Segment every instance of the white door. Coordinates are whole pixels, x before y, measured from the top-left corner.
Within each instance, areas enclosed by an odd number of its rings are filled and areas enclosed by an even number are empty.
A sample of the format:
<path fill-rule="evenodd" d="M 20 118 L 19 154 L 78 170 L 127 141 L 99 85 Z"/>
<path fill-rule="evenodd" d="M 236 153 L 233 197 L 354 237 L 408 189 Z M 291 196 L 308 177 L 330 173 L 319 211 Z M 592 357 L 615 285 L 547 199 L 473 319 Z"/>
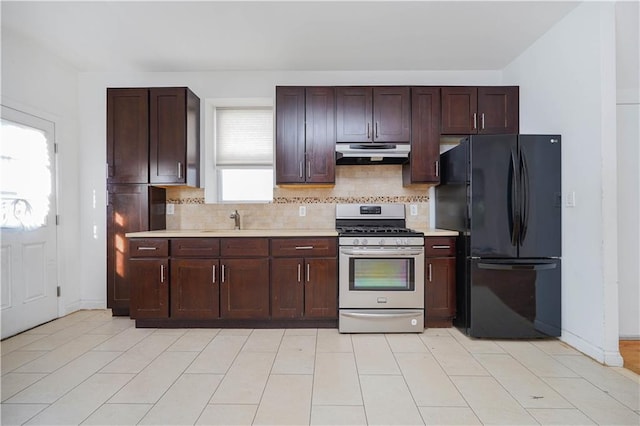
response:
<path fill-rule="evenodd" d="M 0 157 L 0 233 L 1 257 L 0 272 L 1 338 L 8 337 L 58 317 L 57 282 L 56 198 L 55 189 L 54 123 L 50 121 L 3 106 L 1 110 Z"/>

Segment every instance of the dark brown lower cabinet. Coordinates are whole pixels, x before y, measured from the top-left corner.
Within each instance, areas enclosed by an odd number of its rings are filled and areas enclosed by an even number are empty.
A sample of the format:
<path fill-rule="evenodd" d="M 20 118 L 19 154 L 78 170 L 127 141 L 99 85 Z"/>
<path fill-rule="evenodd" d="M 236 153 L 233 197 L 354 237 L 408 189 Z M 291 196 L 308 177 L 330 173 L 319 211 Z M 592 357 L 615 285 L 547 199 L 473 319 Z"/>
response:
<path fill-rule="evenodd" d="M 455 237 L 436 237 L 432 238 L 425 238 L 426 263 L 425 274 L 425 327 L 451 327 L 456 313 L 456 272 Z"/>
<path fill-rule="evenodd" d="M 337 260 L 334 258 L 307 258 L 305 261 L 305 270 L 306 278 L 305 287 L 304 314 L 306 318 L 337 318 Z"/>
<path fill-rule="evenodd" d="M 232 319 L 267 319 L 269 315 L 269 258 L 239 258 L 235 259 L 220 259 L 221 272 L 220 295 L 220 310 L 221 318 Z"/>
<path fill-rule="evenodd" d="M 234 326 L 269 327 L 273 325 L 280 327 L 335 327 L 337 323 L 337 271 L 336 238 L 244 238 L 129 238 L 128 282 L 131 286 L 131 317 L 136 319 L 136 326 L 149 327 L 227 327 Z"/>
<path fill-rule="evenodd" d="M 274 258 L 272 261 L 272 277 L 271 292 L 272 318 L 302 318 L 304 310 L 304 291 L 303 270 L 304 258 Z"/>
<path fill-rule="evenodd" d="M 131 290 L 130 311 L 131 318 L 139 319 L 148 318 L 169 318 L 169 272 L 168 241 L 164 239 L 136 239 L 129 242 L 129 249 L 130 253 L 128 277 Z"/>
<path fill-rule="evenodd" d="M 425 309 L 426 311 L 426 325 L 434 326 L 440 325 L 450 326 L 451 322 L 455 315 L 455 258 L 429 258 L 427 261 L 427 275 L 431 277 L 426 283 Z"/>
<path fill-rule="evenodd" d="M 272 294 L 271 301 L 273 318 L 337 318 L 337 262 L 335 258 L 273 258 L 272 263 L 272 281 L 271 290 Z"/>
<path fill-rule="evenodd" d="M 218 275 L 219 263 L 218 259 L 172 259 L 170 263 L 171 269 L 171 279 L 170 283 L 171 295 L 171 317 L 182 319 L 215 319 L 219 317 L 219 279 Z"/>

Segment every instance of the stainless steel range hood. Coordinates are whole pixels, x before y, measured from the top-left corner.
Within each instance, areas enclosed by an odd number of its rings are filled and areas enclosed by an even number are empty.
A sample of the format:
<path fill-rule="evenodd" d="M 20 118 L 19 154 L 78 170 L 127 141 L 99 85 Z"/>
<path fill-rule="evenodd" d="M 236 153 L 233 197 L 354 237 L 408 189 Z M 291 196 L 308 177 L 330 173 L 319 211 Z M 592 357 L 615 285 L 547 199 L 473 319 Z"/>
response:
<path fill-rule="evenodd" d="M 370 143 L 355 144 L 343 143 L 336 143 L 336 165 L 363 165 L 386 164 L 404 164 L 409 160 L 410 144 Z"/>

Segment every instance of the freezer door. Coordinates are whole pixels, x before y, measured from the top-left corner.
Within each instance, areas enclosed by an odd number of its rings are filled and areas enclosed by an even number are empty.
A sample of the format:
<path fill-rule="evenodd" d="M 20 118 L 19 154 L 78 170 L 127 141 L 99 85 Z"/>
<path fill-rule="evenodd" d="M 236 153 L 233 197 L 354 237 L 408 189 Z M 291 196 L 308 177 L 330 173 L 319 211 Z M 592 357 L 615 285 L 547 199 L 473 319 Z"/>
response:
<path fill-rule="evenodd" d="M 517 135 L 484 135 L 471 137 L 470 146 L 470 166 L 471 176 L 469 189 L 470 209 L 470 256 L 475 257 L 506 258 L 517 257 L 517 222 L 519 204 L 517 202 Z"/>
<path fill-rule="evenodd" d="M 555 259 L 494 260 L 472 259 L 470 271 L 470 313 L 468 334 L 473 337 L 496 338 L 534 338 L 560 336 L 561 330 L 561 260 Z"/>
<path fill-rule="evenodd" d="M 561 257 L 561 208 L 562 204 L 561 187 L 561 141 L 559 135 L 519 135 L 520 156 L 518 165 L 520 177 L 520 187 L 518 191 L 520 198 L 520 213 L 521 217 L 518 254 L 520 258 L 534 258 Z"/>

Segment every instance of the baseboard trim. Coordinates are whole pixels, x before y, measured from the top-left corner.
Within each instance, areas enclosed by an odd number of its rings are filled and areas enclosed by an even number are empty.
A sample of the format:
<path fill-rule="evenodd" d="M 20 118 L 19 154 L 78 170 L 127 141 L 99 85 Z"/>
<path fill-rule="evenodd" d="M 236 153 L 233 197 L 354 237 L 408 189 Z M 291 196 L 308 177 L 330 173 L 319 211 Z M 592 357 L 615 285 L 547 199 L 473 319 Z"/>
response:
<path fill-rule="evenodd" d="M 624 361 L 617 347 L 615 350 L 610 351 L 597 347 L 581 338 L 565 330 L 562 330 L 562 334 L 560 340 L 566 343 L 586 355 L 592 358 L 598 362 L 607 366 L 618 367 L 623 367 Z"/>

